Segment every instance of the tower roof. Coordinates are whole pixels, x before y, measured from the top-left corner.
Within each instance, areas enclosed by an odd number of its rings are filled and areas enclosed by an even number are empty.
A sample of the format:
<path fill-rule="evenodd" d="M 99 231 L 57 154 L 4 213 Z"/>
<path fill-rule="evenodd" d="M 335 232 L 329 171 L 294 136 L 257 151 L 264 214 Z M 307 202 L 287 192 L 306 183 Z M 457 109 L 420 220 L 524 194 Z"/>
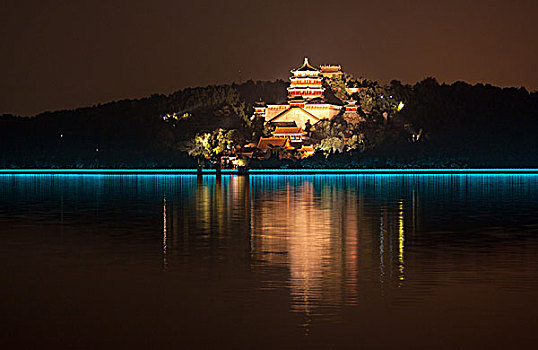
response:
<path fill-rule="evenodd" d="M 314 67 L 310 65 L 307 57 L 305 57 L 303 65 L 300 67 L 291 71 L 293 74 L 293 72 L 310 71 L 320 71 Z"/>
<path fill-rule="evenodd" d="M 277 126 L 275 130 L 271 133 L 274 135 L 295 134 L 304 134 L 303 129 L 299 127 L 281 127 Z"/>
<path fill-rule="evenodd" d="M 267 138 L 261 137 L 258 143 L 257 148 L 262 150 L 266 150 L 275 148 L 279 148 L 281 147 L 285 148 L 289 147 L 289 139 L 287 138 L 283 138 L 269 137 Z"/>
<path fill-rule="evenodd" d="M 341 71 L 341 66 L 339 65 L 321 65 L 320 67 L 322 71 L 334 72 Z"/>

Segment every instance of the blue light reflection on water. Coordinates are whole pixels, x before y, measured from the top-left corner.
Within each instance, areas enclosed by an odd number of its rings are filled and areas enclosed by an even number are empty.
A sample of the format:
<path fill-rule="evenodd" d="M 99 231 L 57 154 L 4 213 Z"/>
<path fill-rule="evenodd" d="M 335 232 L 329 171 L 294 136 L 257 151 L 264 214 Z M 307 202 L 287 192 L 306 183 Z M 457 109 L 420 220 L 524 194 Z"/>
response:
<path fill-rule="evenodd" d="M 320 174 L 388 174 L 393 173 L 402 174 L 427 174 L 429 173 L 438 174 L 515 174 L 519 173 L 538 174 L 538 168 L 408 168 L 386 169 L 381 168 L 379 169 L 250 169 L 247 171 L 251 174 Z M 168 174 L 172 175 L 176 174 L 180 175 L 185 174 L 196 174 L 197 169 L 0 169 L 0 175 L 5 174 L 110 174 Z M 240 172 L 236 169 L 221 169 L 222 174 L 234 175 Z M 216 169 L 201 169 L 202 175 L 211 175 L 216 174 Z"/>
<path fill-rule="evenodd" d="M 321 327 L 327 331 L 348 324 L 362 326 L 350 331 L 369 336 L 360 330 L 373 320 L 365 317 L 371 304 L 392 326 L 406 327 L 390 316 L 402 309 L 404 319 L 415 313 L 429 314 L 434 309 L 443 311 L 433 332 L 466 319 L 478 324 L 504 318 L 528 320 L 527 314 L 513 314 L 518 305 L 510 299 L 513 294 L 525 302 L 537 284 L 535 255 L 538 251 L 538 176 L 530 174 L 445 174 L 287 175 L 214 176 L 174 175 L 80 175 L 5 175 L 0 177 L 0 220 L 3 243 L 23 242 L 25 249 L 37 251 L 49 249 L 33 268 L 54 263 L 54 273 L 64 270 L 84 273 L 76 266 L 99 268 L 127 267 L 138 276 L 152 282 L 166 264 L 165 282 L 180 280 L 183 284 L 169 288 L 174 300 L 189 283 L 198 286 L 200 293 L 208 298 L 220 296 L 239 309 L 245 304 L 263 314 L 272 311 L 283 324 L 299 314 L 303 327 Z M 226 308 L 218 303 L 215 310 L 196 310 L 204 320 L 225 314 Z M 467 297 L 474 290 L 499 296 L 491 301 L 486 294 L 474 307 Z M 278 293 L 286 293 L 283 304 L 271 305 L 266 301 Z M 188 307 L 184 306 L 167 315 L 173 324 Z M 196 277 L 184 280 L 175 274 L 193 270 Z M 7 259 L 5 266 L 16 271 L 19 263 Z M 2 244 L 2 251 L 18 257 L 8 244 Z M 479 309 L 493 308 L 497 314 L 484 316 Z M 148 295 L 161 293 L 147 282 Z M 171 298 L 163 300 L 162 311 L 174 303 Z M 218 285 L 225 278 L 233 280 L 236 285 Z M 246 321 L 257 312 L 244 311 Z M 447 301 L 438 296 L 446 293 L 452 295 Z M 252 331 L 251 326 L 246 322 L 244 332 Z M 213 269 L 224 277 L 210 275 Z M 129 310 L 120 308 L 121 312 L 131 315 Z M 164 211 L 167 226 L 163 231 Z M 394 333 L 402 336 L 398 329 L 392 328 Z M 472 329 L 480 334 L 481 327 Z"/>
<path fill-rule="evenodd" d="M 370 193 L 380 198 L 392 197 L 394 201 L 412 191 L 422 192 L 425 197 L 435 197 L 438 202 L 467 199 L 479 205 L 485 205 L 493 200 L 508 201 L 519 195 L 532 192 L 538 180 L 538 175 L 530 174 L 409 174 L 386 174 L 336 175 L 319 174 L 315 175 L 251 175 L 248 182 L 254 194 L 258 188 L 270 191 L 287 186 L 297 187 L 306 182 L 311 183 L 316 193 L 329 190 L 349 190 L 359 193 Z M 191 193 L 193 188 L 201 184 L 208 186 L 213 191 L 217 180 L 221 186 L 227 187 L 230 181 L 235 181 L 233 175 L 224 175 L 218 180 L 214 177 L 204 177 L 200 180 L 194 175 L 97 175 L 93 174 L 77 175 L 67 174 L 45 175 L 33 175 L 4 175 L 0 177 L 2 183 L 10 186 L 11 192 L 2 186 L 3 192 L 13 194 L 17 190 L 36 195 L 40 194 L 44 198 L 59 189 L 69 195 L 69 193 L 88 193 L 91 197 L 102 196 L 112 191 L 112 195 L 123 197 L 144 196 L 150 193 L 157 198 L 168 192 L 172 193 L 180 191 Z M 116 191 L 121 188 L 121 193 Z"/>

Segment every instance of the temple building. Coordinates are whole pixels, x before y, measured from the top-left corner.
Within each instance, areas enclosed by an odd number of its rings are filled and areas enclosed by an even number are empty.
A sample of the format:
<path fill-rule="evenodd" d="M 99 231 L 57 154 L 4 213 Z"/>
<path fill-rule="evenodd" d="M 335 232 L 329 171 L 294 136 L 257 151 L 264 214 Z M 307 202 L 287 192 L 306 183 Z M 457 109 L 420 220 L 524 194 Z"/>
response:
<path fill-rule="evenodd" d="M 364 122 L 365 120 L 358 112 L 358 107 L 355 100 L 349 100 L 345 106 L 344 109 L 345 110 L 343 115 L 344 119 L 347 122 L 351 124 L 356 124 L 360 122 Z"/>
<path fill-rule="evenodd" d="M 304 129 L 307 124 L 313 125 L 323 119 L 331 119 L 341 112 L 343 106 L 327 103 L 323 95 L 325 90 L 322 85 L 322 71 L 310 65 L 308 58 L 305 58 L 303 65 L 297 69 L 291 70 L 290 85 L 288 88 L 288 104 L 269 105 L 257 104 L 252 118 L 259 117 L 263 117 L 265 122 L 274 124 L 279 123 L 290 123 L 295 122 L 296 126 Z M 327 67 L 338 67 L 336 66 L 324 66 Z"/>
<path fill-rule="evenodd" d="M 314 147 L 310 145 L 306 146 L 307 145 L 303 145 L 299 150 L 299 151 L 301 154 L 301 159 L 303 159 L 311 156 L 314 155 L 315 151 Z"/>
<path fill-rule="evenodd" d="M 304 132 L 302 128 L 298 127 L 276 127 L 276 128 L 272 133 L 273 136 L 277 138 L 287 138 L 291 141 L 289 142 L 295 143 L 302 142 L 304 137 L 306 133 Z"/>
<path fill-rule="evenodd" d="M 264 151 L 274 149 L 276 148 L 293 149 L 290 144 L 290 140 L 288 138 L 274 137 L 261 137 L 256 147 L 260 150 Z"/>
<path fill-rule="evenodd" d="M 342 75 L 343 74 L 340 65 L 321 65 L 320 68 L 321 70 L 320 75 L 326 78 L 338 77 Z"/>
<path fill-rule="evenodd" d="M 287 102 L 280 104 L 271 104 L 267 105 L 262 101 L 256 102 L 251 120 L 257 120 L 257 125 L 264 123 L 272 133 L 271 137 L 261 137 L 257 143 L 241 149 L 242 154 L 250 158 L 265 159 L 276 154 L 280 157 L 285 153 L 287 157 L 304 158 L 312 156 L 315 152 L 315 145 L 320 142 L 316 133 L 311 133 L 311 127 L 323 120 L 330 120 L 337 116 L 344 119 L 347 123 L 355 125 L 366 121 L 360 108 L 352 97 L 357 98 L 356 93 L 360 91 L 359 83 L 355 81 L 352 86 L 345 85 L 347 94 L 336 94 L 342 90 L 340 83 L 336 88 L 333 81 L 326 80 L 341 77 L 343 73 L 340 65 L 322 65 L 318 68 L 311 65 L 306 57 L 303 63 L 299 68 L 291 70 L 290 83 L 287 89 Z M 343 138 L 344 143 L 353 141 L 352 135 L 350 134 Z M 291 152 L 282 152 L 283 149 Z"/>
<path fill-rule="evenodd" d="M 303 64 L 301 67 L 290 71 L 293 75 L 290 79 L 290 85 L 288 88 L 288 99 L 291 101 L 300 97 L 305 100 L 311 100 L 317 98 L 323 98 L 324 89 L 322 86 L 322 78 L 319 70 L 311 66 L 306 57 Z"/>
<path fill-rule="evenodd" d="M 259 101 L 254 104 L 254 113 L 253 117 L 263 116 L 265 113 L 265 108 L 266 110 L 265 104 L 261 101 Z"/>

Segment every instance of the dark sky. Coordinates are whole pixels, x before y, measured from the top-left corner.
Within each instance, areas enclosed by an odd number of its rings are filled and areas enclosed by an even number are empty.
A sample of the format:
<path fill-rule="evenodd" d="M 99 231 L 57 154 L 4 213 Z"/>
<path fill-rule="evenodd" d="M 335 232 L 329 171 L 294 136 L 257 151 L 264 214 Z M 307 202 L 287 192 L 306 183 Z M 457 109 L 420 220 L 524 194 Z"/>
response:
<path fill-rule="evenodd" d="M 530 90 L 538 89 L 538 0 L 487 1 L 483 0 L 420 1 L 376 0 L 336 1 L 299 0 L 287 1 L 264 0 L 239 1 L 171 0 L 46 1 L 4 0 L 0 2 L 0 70 L 0 113 L 30 115 L 43 111 L 83 106 L 120 99 L 146 96 L 152 93 L 168 93 L 184 87 L 239 81 L 238 68 L 242 70 L 242 79 L 269 80 L 288 77 L 289 70 L 300 65 L 306 55 L 316 65 L 325 63 L 340 64 L 351 74 L 385 82 L 396 79 L 412 83 L 431 75 L 443 82 L 462 80 L 472 83 L 487 82 L 502 86 L 525 86 Z"/>

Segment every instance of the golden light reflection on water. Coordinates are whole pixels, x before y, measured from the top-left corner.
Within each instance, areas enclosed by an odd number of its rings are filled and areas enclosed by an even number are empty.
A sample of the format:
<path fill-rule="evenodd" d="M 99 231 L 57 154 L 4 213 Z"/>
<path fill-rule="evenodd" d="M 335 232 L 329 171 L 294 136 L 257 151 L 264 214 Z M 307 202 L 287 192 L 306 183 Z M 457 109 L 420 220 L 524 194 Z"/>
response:
<path fill-rule="evenodd" d="M 89 340 L 105 328 L 120 331 L 118 342 L 140 343 L 136 336 L 155 325 L 164 331 L 162 339 L 176 335 L 175 343 L 182 343 L 185 334 L 192 333 L 196 344 L 213 333 L 217 346 L 228 333 L 242 344 L 266 338 L 274 339 L 273 348 L 294 336 L 298 344 L 305 344 L 305 338 L 296 337 L 302 331 L 312 333 L 310 344 L 335 346 L 335 340 L 347 335 L 346 343 L 396 348 L 400 343 L 423 338 L 425 346 L 439 338 L 444 345 L 454 332 L 467 338 L 474 333 L 477 347 L 491 336 L 491 329 L 503 329 L 508 348 L 515 336 L 529 340 L 536 320 L 534 304 L 537 281 L 537 180 L 511 179 L 502 185 L 473 176 L 464 181 L 458 177 L 414 178 L 406 176 L 294 176 L 208 177 L 128 177 L 98 177 L 96 185 L 86 185 L 87 177 L 69 181 L 63 177 L 45 180 L 10 177 L 3 191 L 1 239 L 4 272 L 10 288 L 4 288 L 4 309 L 12 322 L 11 330 L 24 336 L 43 325 L 43 315 L 52 319 L 53 333 L 73 334 L 71 324 L 82 322 Z M 71 187 L 60 194 L 55 181 L 66 181 Z M 29 336 L 49 334 L 47 328 Z M 102 318 L 113 308 L 115 317 Z"/>
<path fill-rule="evenodd" d="M 297 186 L 288 185 L 275 192 L 264 192 L 263 198 L 254 198 L 252 202 L 251 219 L 252 228 L 251 249 L 255 266 L 279 266 L 289 269 L 290 276 L 288 281 L 292 302 L 291 309 L 309 314 L 318 306 L 356 305 L 360 298 L 360 280 L 371 280 L 373 260 L 379 261 L 379 279 L 383 284 L 386 280 L 385 265 L 391 269 L 388 278 L 392 278 L 392 265 L 396 264 L 397 274 L 394 279 L 404 281 L 404 268 L 405 230 L 404 223 L 405 207 L 403 201 L 382 209 L 382 214 L 378 223 L 372 218 L 371 211 L 377 209 L 368 205 L 367 201 L 354 191 L 337 191 L 327 185 L 318 194 L 314 191 L 312 183 L 306 181 Z"/>
<path fill-rule="evenodd" d="M 382 286 L 393 282 L 400 285 L 405 281 L 406 202 L 402 200 L 386 202 L 367 197 L 353 186 L 345 190 L 333 184 L 321 184 L 306 180 L 282 182 L 253 181 L 247 177 L 232 177 L 225 179 L 198 179 L 194 196 L 196 216 L 192 216 L 187 212 L 179 213 L 180 207 L 175 207 L 164 198 L 163 203 L 163 258 L 165 267 L 169 263 L 170 249 L 180 249 L 170 244 L 182 245 L 184 251 L 188 250 L 189 239 L 196 239 L 198 250 L 206 247 L 211 251 L 217 248 L 224 255 L 226 245 L 233 245 L 233 250 L 243 246 L 250 256 L 250 264 L 254 270 L 267 271 L 271 269 L 288 272 L 287 280 L 267 280 L 264 289 L 288 287 L 290 293 L 292 310 L 310 315 L 320 308 L 358 304 L 361 300 L 361 283 L 368 281 L 378 281 Z M 416 200 L 413 194 L 409 224 L 415 225 L 415 212 Z M 167 234 L 177 237 L 180 230 L 184 242 L 170 241 Z M 197 227 L 197 236 L 189 238 L 189 227 Z M 167 219 L 167 209 L 172 206 Z M 173 227 L 167 230 L 167 223 Z M 230 250 L 230 255 L 237 252 Z"/>
<path fill-rule="evenodd" d="M 400 201 L 399 205 L 398 226 L 398 242 L 399 246 L 398 247 L 399 275 L 399 280 L 402 281 L 404 280 L 404 246 L 405 242 L 404 229 L 404 220 L 403 201 Z"/>
<path fill-rule="evenodd" d="M 339 272 L 331 260 L 335 242 L 333 240 L 335 227 L 331 225 L 331 212 L 326 208 L 315 205 L 312 183 L 305 183 L 297 188 L 288 185 L 282 190 L 272 194 L 270 200 L 256 201 L 252 211 L 252 226 L 251 249 L 253 255 L 257 261 L 264 265 L 282 266 L 288 268 L 290 273 L 289 285 L 293 300 L 292 309 L 298 308 L 308 313 L 311 305 L 321 301 L 324 291 L 324 282 Z"/>

